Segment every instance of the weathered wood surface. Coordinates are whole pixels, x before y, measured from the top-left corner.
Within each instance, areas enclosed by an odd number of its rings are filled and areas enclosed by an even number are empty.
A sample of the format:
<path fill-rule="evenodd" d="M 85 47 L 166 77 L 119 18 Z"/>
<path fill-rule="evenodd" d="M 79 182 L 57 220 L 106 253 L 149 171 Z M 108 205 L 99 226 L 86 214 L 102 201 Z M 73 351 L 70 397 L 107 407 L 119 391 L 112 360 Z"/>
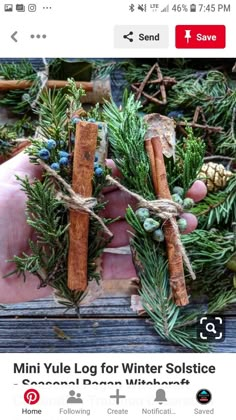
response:
<path fill-rule="evenodd" d="M 74 310 L 67 311 L 65 307 L 58 304 L 54 299 L 50 297 L 34 301 L 11 305 L 0 305 L 0 319 L 5 318 L 33 318 L 37 317 L 48 318 L 61 318 L 66 319 L 74 318 L 75 314 Z M 106 317 L 107 318 L 125 317 L 130 318 L 137 318 L 137 315 L 131 310 L 131 300 L 129 296 L 116 296 L 108 296 L 96 299 L 95 301 L 81 308 L 81 318 L 89 318 L 93 317 L 100 318 Z M 225 316 L 229 316 L 236 317 L 236 305 L 231 305 L 224 313 Z M 191 304 L 191 309 L 194 307 Z M 194 305 L 195 310 L 197 305 Z"/>
<path fill-rule="evenodd" d="M 188 352 L 181 347 L 174 345 L 163 340 L 155 333 L 151 324 L 147 319 L 98 319 L 94 318 L 89 320 L 79 319 L 64 320 L 58 319 L 4 319 L 0 320 L 0 352 L 46 352 L 75 353 L 90 352 L 94 353 L 101 352 L 157 353 Z M 227 320 L 227 337 L 225 342 L 214 346 L 215 352 L 235 352 L 236 346 L 236 318 L 229 317 Z M 54 331 L 55 326 L 60 328 L 68 337 L 68 339 L 59 338 Z"/>
<path fill-rule="evenodd" d="M 176 346 L 161 339 L 156 333 L 150 321 L 143 317 L 137 317 L 130 307 L 130 298 L 125 296 L 121 297 L 106 297 L 98 299 L 88 306 L 81 309 L 81 319 L 77 318 L 73 311 L 65 312 L 64 308 L 50 298 L 23 304 L 7 305 L 0 309 L 0 352 L 47 352 L 73 353 L 92 352 L 132 352 L 142 353 L 187 352 L 182 347 Z M 225 342 L 214 347 L 214 352 L 235 352 L 236 346 L 236 307 L 232 308 L 225 313 L 226 319 L 227 336 Z M 63 339 L 58 337 L 54 330 L 55 326 L 60 328 L 69 339 Z"/>
<path fill-rule="evenodd" d="M 66 308 L 58 304 L 50 298 L 25 303 L 12 305 L 4 305 L 4 307 L 0 309 L 0 318 L 6 317 L 31 318 L 39 317 L 56 318 L 75 318 L 75 311 L 73 310 L 66 311 Z M 100 298 L 89 305 L 81 308 L 81 317 L 86 318 L 95 316 L 96 318 L 105 317 L 136 317 L 136 314 L 130 309 L 130 298 L 126 297 L 108 297 L 104 298 Z"/>

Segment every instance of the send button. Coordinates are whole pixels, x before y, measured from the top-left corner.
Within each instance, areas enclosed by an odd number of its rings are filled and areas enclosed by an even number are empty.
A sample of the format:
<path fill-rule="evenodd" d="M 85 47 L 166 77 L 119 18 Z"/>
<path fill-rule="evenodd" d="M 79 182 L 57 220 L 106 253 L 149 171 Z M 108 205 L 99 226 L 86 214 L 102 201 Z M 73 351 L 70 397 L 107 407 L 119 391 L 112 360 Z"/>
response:
<path fill-rule="evenodd" d="M 148 25 L 138 25 L 134 26 L 130 25 L 117 25 L 114 29 L 114 44 L 115 48 L 123 49 L 122 48 L 128 49 L 139 48 L 139 49 L 148 48 L 157 49 L 168 48 L 169 44 L 169 31 L 168 26 L 160 25 L 162 26 Z"/>

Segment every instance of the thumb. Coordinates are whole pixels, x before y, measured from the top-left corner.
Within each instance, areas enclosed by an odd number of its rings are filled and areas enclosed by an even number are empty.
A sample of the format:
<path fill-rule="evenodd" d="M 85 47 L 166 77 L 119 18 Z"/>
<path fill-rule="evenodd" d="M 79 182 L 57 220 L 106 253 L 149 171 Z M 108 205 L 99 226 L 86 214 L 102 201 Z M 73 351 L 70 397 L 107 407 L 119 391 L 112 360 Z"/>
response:
<path fill-rule="evenodd" d="M 40 178 L 42 174 L 42 170 L 40 165 L 35 165 L 29 162 L 29 156 L 22 152 L 10 159 L 1 165 L 0 166 L 0 182 L 11 183 L 17 182 L 15 175 L 19 175 L 21 177 L 25 177 L 26 175 L 31 179 L 36 178 Z"/>

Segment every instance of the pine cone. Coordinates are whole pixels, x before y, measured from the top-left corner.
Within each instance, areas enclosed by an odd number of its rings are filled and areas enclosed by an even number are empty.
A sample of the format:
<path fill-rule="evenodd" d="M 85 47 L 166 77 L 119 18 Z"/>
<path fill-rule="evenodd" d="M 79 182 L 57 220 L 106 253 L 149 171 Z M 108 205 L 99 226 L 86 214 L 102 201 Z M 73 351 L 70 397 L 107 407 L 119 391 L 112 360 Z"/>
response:
<path fill-rule="evenodd" d="M 231 171 L 227 171 L 222 164 L 218 164 L 213 162 L 209 162 L 205 164 L 204 163 L 199 174 L 198 175 L 198 179 L 200 179 L 204 182 L 206 183 L 207 188 L 209 192 L 214 192 L 219 190 L 225 187 L 228 181 L 232 175 L 233 175 Z"/>

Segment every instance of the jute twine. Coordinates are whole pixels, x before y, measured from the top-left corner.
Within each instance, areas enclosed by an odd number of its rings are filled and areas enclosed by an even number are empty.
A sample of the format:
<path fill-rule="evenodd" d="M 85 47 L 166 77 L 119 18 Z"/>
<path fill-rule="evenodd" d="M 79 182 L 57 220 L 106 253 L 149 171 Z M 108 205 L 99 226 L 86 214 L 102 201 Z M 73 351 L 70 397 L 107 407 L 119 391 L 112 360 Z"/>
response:
<path fill-rule="evenodd" d="M 61 192 L 57 192 L 56 198 L 64 203 L 68 208 L 73 210 L 87 213 L 87 214 L 98 221 L 101 226 L 106 234 L 111 237 L 113 236 L 112 232 L 106 226 L 101 217 L 100 217 L 92 210 L 97 204 L 96 198 L 92 197 L 83 197 L 79 194 L 74 192 L 74 191 L 71 187 L 56 171 L 52 169 L 40 159 L 40 163 L 43 168 L 59 182 L 63 185 L 68 194 L 68 195 Z"/>
<path fill-rule="evenodd" d="M 109 175 L 105 176 L 109 183 L 111 184 L 135 198 L 138 202 L 139 207 L 144 207 L 149 209 L 155 213 L 161 219 L 170 221 L 172 228 L 176 235 L 177 240 L 177 244 L 181 253 L 186 266 L 192 278 L 195 279 L 196 277 L 184 247 L 181 241 L 178 227 L 175 219 L 183 210 L 181 206 L 171 200 L 164 199 L 150 200 L 151 201 L 145 199 L 140 195 L 129 190 L 118 181 Z M 93 197 L 85 198 L 75 192 L 67 182 L 55 171 L 42 161 L 40 160 L 41 166 L 60 183 L 61 183 L 69 195 L 59 192 L 57 192 L 56 196 L 58 200 L 62 201 L 67 207 L 73 210 L 87 213 L 99 222 L 105 233 L 112 237 L 112 233 L 103 222 L 102 218 L 97 215 L 93 210 L 97 203 L 97 199 Z"/>
<path fill-rule="evenodd" d="M 193 270 L 185 249 L 180 238 L 180 233 L 175 218 L 177 216 L 183 212 L 182 206 L 175 202 L 171 200 L 163 199 L 152 200 L 150 201 L 145 199 L 140 195 L 129 190 L 109 175 L 105 178 L 113 185 L 117 187 L 122 191 L 126 192 L 137 200 L 139 207 L 144 207 L 149 209 L 155 213 L 158 217 L 164 220 L 168 220 L 171 224 L 172 228 L 175 233 L 177 240 L 177 244 L 182 255 L 183 260 L 192 278 L 195 280 L 196 276 Z"/>

